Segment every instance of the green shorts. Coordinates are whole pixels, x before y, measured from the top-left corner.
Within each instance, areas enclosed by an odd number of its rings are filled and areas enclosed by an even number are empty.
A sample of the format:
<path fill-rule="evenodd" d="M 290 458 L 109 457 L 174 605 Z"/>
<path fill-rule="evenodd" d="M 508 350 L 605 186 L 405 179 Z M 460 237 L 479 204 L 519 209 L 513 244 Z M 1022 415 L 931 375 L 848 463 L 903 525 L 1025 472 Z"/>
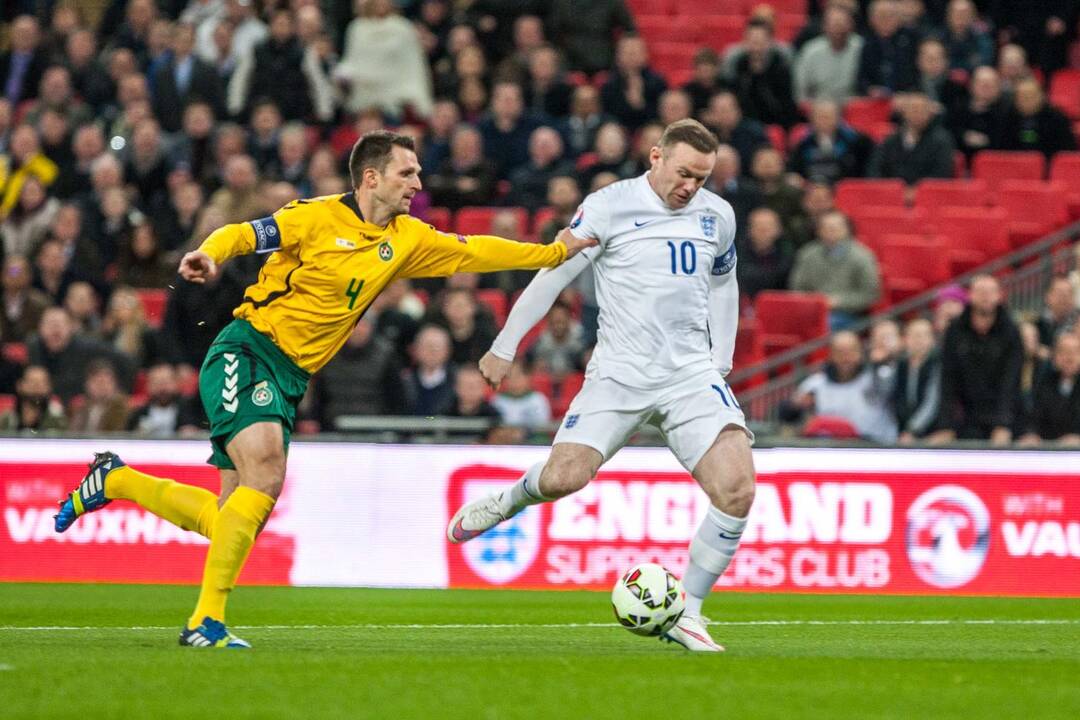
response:
<path fill-rule="evenodd" d="M 200 395 L 209 420 L 213 451 L 208 463 L 222 469 L 236 469 L 226 452 L 227 444 L 243 429 L 256 422 L 278 422 L 282 427 L 286 453 L 295 423 L 297 406 L 305 394 L 310 375 L 289 358 L 267 337 L 253 328 L 246 320 L 236 319 L 223 329 L 209 349 L 199 376 Z"/>

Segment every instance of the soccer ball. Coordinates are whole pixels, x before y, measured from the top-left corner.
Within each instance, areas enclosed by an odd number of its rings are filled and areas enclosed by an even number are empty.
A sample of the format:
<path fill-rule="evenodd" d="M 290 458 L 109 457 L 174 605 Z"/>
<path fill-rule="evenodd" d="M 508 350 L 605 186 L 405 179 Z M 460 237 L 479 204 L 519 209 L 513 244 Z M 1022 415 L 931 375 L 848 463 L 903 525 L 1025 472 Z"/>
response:
<path fill-rule="evenodd" d="M 616 618 L 620 624 L 635 634 L 646 636 L 658 636 L 672 628 L 683 614 L 685 607 L 685 593 L 681 581 L 662 566 L 654 563 L 643 563 L 630 569 L 616 583 L 612 592 L 612 604 Z"/>

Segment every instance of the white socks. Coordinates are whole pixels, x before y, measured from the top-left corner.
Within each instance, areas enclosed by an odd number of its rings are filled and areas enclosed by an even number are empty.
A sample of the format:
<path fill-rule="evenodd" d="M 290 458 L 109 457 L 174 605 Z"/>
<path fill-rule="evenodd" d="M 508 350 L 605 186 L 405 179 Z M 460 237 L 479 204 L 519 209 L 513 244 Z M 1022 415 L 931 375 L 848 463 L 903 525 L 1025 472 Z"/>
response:
<path fill-rule="evenodd" d="M 501 491 L 498 497 L 500 512 L 507 518 L 518 513 L 526 507 L 552 500 L 541 495 L 539 484 L 540 478 L 545 462 L 538 462 L 529 468 L 519 481 Z"/>
<path fill-rule="evenodd" d="M 690 559 L 682 581 L 687 594 L 685 615 L 690 616 L 700 616 L 703 601 L 727 567 L 736 551 L 747 521 L 747 517 L 737 518 L 729 515 L 714 507 L 710 507 L 690 544 L 689 551 Z"/>

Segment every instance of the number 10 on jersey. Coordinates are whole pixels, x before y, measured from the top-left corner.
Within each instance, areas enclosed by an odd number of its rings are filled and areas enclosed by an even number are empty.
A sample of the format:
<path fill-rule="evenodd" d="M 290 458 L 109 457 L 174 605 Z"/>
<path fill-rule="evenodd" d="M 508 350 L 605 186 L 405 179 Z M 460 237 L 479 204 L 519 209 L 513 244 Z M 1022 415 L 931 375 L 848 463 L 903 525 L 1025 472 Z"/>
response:
<path fill-rule="evenodd" d="M 671 241 L 667 242 L 670 253 L 670 265 L 672 274 L 679 274 L 680 267 L 683 274 L 692 275 L 696 270 L 696 248 L 691 240 L 685 240 L 677 247 L 675 243 Z"/>

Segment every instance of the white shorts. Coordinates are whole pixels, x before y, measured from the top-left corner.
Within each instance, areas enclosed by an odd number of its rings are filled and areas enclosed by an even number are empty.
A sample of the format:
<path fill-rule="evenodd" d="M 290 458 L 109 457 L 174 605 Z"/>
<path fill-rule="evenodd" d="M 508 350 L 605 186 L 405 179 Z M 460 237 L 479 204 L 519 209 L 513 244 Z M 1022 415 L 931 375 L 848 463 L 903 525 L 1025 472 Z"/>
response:
<path fill-rule="evenodd" d="M 641 389 L 628 387 L 608 378 L 589 378 L 572 402 L 554 439 L 554 443 L 566 442 L 586 445 L 600 451 L 606 463 L 645 423 L 659 428 L 673 454 L 690 473 L 726 427 L 734 426 L 744 430 L 752 444 L 755 436 L 747 429 L 744 415 L 732 391 L 719 371 L 711 370 L 657 389 Z"/>

